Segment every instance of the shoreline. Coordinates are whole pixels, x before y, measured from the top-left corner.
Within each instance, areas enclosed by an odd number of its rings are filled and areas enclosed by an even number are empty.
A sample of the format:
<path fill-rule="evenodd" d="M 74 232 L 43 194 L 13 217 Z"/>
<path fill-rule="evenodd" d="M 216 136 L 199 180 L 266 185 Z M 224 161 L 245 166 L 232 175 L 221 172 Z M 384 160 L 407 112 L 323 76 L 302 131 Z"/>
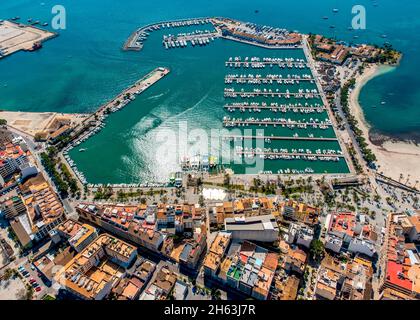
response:
<path fill-rule="evenodd" d="M 378 167 L 377 171 L 395 180 L 414 186 L 417 180 L 420 180 L 420 168 L 417 164 L 420 163 L 420 146 L 412 141 L 402 140 L 387 136 L 381 136 L 381 141 L 372 142 L 372 127 L 366 120 L 362 106 L 360 105 L 359 98 L 362 88 L 372 79 L 385 73 L 392 71 L 395 67 L 391 66 L 377 65 L 369 65 L 361 75 L 356 76 L 356 83 L 354 88 L 349 95 L 349 107 L 352 113 L 355 117 L 370 149 L 373 151 L 377 158 L 376 162 Z M 401 179 L 401 173 L 403 176 Z"/>

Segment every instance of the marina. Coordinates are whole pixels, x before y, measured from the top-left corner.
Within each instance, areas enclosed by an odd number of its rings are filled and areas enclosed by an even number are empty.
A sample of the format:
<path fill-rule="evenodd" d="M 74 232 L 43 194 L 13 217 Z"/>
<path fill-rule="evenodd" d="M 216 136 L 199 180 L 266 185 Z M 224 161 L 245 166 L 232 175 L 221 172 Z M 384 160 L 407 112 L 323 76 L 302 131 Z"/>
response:
<path fill-rule="evenodd" d="M 254 57 L 245 57 L 242 61 L 242 57 L 235 56 L 237 57 L 230 57 L 225 63 L 225 67 L 236 68 L 244 68 L 259 69 L 263 69 L 267 67 L 272 68 L 276 66 L 283 69 L 286 68 L 291 69 L 295 68 L 296 69 L 304 69 L 309 68 L 309 64 L 302 59 L 286 58 L 285 59 L 281 58 L 274 58 L 268 57 L 264 58 Z"/>
<path fill-rule="evenodd" d="M 246 73 L 227 73 L 224 78 L 225 87 L 223 92 L 225 100 L 238 100 L 238 102 L 226 103 L 223 109 L 231 115 L 223 117 L 223 126 L 229 129 L 240 128 L 242 134 L 227 134 L 222 138 L 230 143 L 230 147 L 234 149 L 234 153 L 246 161 L 259 159 L 268 162 L 263 162 L 264 170 L 257 173 L 298 174 L 310 174 L 319 172 L 314 163 L 329 163 L 330 168 L 336 166 L 341 167 L 346 160 L 334 131 L 334 126 L 329 118 L 329 114 L 311 71 L 309 62 L 304 59 L 289 57 L 249 56 L 230 56 L 224 63 L 227 69 L 247 69 Z M 243 174 L 245 171 L 238 165 L 233 165 L 235 173 Z M 276 117 L 277 113 L 282 113 L 285 117 Z M 308 113 L 321 116 L 307 117 Z M 287 73 L 287 70 L 297 70 L 293 73 Z M 243 117 L 247 113 L 254 116 Z M 297 168 L 290 163 L 297 164 Z M 308 162 L 312 163 L 309 168 Z"/>
<path fill-rule="evenodd" d="M 277 125 L 290 128 L 290 129 L 297 128 L 305 129 L 310 126 L 313 128 L 326 129 L 331 126 L 332 126 L 331 122 L 327 119 L 323 121 L 312 121 L 294 121 L 290 119 L 280 118 L 267 118 L 263 119 L 253 118 L 249 118 L 244 120 L 240 119 L 231 119 L 226 117 L 224 120 L 224 125 L 227 127 L 255 125 L 259 126 L 264 125 L 266 126 L 271 125 L 275 127 Z"/>
<path fill-rule="evenodd" d="M 320 96 L 316 89 L 309 90 L 309 89 L 303 90 L 305 89 L 299 89 L 298 92 L 290 92 L 288 89 L 284 92 L 279 92 L 279 88 L 274 91 L 271 89 L 253 89 L 253 91 L 246 91 L 243 89 L 237 91 L 233 88 L 225 88 L 224 93 L 225 98 L 234 98 L 238 97 L 245 98 L 251 98 L 260 96 L 269 97 L 276 97 L 280 98 L 282 97 L 288 99 L 291 97 L 298 99 L 309 99 L 316 98 L 320 97 Z"/>
<path fill-rule="evenodd" d="M 272 140 L 296 140 L 323 141 L 337 141 L 337 139 L 335 138 L 331 138 L 315 137 L 311 136 L 305 137 L 295 136 L 289 137 L 291 136 L 273 136 L 275 135 L 267 136 L 262 136 L 256 135 L 256 136 L 234 135 L 225 135 L 223 138 L 226 140 L 236 141 L 240 141 L 250 139 L 264 139 L 266 143 L 271 143 Z"/>
<path fill-rule="evenodd" d="M 260 74 L 252 75 L 254 74 L 240 74 L 242 75 L 234 74 L 229 74 L 225 76 L 225 84 L 233 83 L 242 84 L 298 84 L 302 81 L 308 81 L 312 83 L 315 81 L 311 76 L 307 74 L 299 75 L 296 74 L 292 75 L 288 74 L 285 78 L 280 74 L 269 74 L 265 77 Z"/>
<path fill-rule="evenodd" d="M 148 38 L 152 32 L 163 29 L 167 29 L 183 27 L 187 27 L 201 25 L 205 25 L 211 23 L 211 20 L 208 18 L 198 18 L 194 19 L 185 19 L 168 21 L 164 21 L 151 24 L 144 26 L 138 29 L 133 33 L 130 36 L 123 46 L 123 50 L 129 50 L 140 51 L 143 47 L 144 43 Z M 178 47 L 181 45 L 178 41 Z M 184 41 L 182 44 L 184 45 Z"/>
<path fill-rule="evenodd" d="M 137 105 L 113 117 L 112 125 L 108 124 L 105 131 L 102 127 L 93 138 L 86 139 L 69 153 L 75 164 L 83 163 L 82 168 L 77 165 L 79 172 L 90 172 L 84 178 L 92 185 L 109 182 L 114 185 L 120 182 L 155 181 L 164 182 L 174 172 L 220 172 L 228 167 L 236 174 L 244 174 L 253 165 L 222 162 L 222 155 L 215 150 L 208 150 L 206 156 L 180 152 L 176 158 L 179 163 L 160 164 L 156 157 L 160 144 L 153 143 L 160 128 L 178 131 L 180 123 L 177 117 L 166 116 L 178 112 L 188 118 L 188 131 L 197 128 L 218 128 L 230 131 L 222 138 L 236 155 L 245 159 L 251 159 L 247 153 L 237 153 L 234 144 L 241 143 L 253 145 L 262 142 L 269 150 L 261 151 L 275 154 L 255 154 L 260 159 L 266 160 L 262 172 L 314 174 L 331 173 L 348 174 L 349 170 L 345 156 L 334 157 L 328 150 L 341 151 L 341 145 L 334 132 L 334 126 L 329 120 L 329 111 L 323 99 L 310 65 L 301 48 L 290 46 L 286 50 L 268 42 L 262 46 L 247 40 L 229 41 L 217 40 L 216 34 L 213 41 L 208 33 L 216 33 L 226 40 L 226 22 L 220 18 L 200 22 L 187 24 L 188 19 L 176 26 L 158 23 L 151 29 L 146 30 L 150 25 L 139 29 L 145 32 L 139 55 L 147 59 L 174 62 L 168 65 L 177 77 L 168 77 L 168 87 L 161 86 L 131 103 Z M 109 180 L 107 172 L 99 171 L 88 159 L 98 152 L 109 167 L 117 163 L 127 169 L 116 171 Z M 198 77 L 197 70 L 201 70 L 204 59 L 211 69 Z M 184 86 L 193 78 L 198 80 L 194 86 Z M 153 113 L 142 113 L 143 108 L 153 108 Z M 278 32 L 277 37 L 288 37 L 287 33 Z M 121 149 L 118 153 L 111 152 L 110 147 Z M 126 146 L 121 142 L 127 139 L 132 142 Z M 210 119 L 201 115 L 212 113 Z M 239 27 L 248 28 L 244 22 Z M 202 38 L 201 46 L 197 38 Z M 203 49 L 194 50 L 195 46 Z"/>
<path fill-rule="evenodd" d="M 299 103 L 291 104 L 284 104 L 272 103 L 268 104 L 264 102 L 260 104 L 261 103 L 256 102 L 250 103 L 245 102 L 243 103 L 237 103 L 227 104 L 223 107 L 228 110 L 227 111 L 231 112 L 239 111 L 242 113 L 247 111 L 259 113 L 263 110 L 268 110 L 274 112 L 279 112 L 286 113 L 291 111 L 295 113 L 307 114 L 308 113 L 322 113 L 327 109 L 319 104 L 309 104 L 307 103 L 303 104 Z"/>
<path fill-rule="evenodd" d="M 193 46 L 205 46 L 209 44 L 221 35 L 216 32 L 212 32 L 207 30 L 194 30 L 196 31 L 185 33 L 181 33 L 177 35 L 164 35 L 162 43 L 165 49 L 176 48 L 183 48 L 187 47 L 189 42 Z"/>

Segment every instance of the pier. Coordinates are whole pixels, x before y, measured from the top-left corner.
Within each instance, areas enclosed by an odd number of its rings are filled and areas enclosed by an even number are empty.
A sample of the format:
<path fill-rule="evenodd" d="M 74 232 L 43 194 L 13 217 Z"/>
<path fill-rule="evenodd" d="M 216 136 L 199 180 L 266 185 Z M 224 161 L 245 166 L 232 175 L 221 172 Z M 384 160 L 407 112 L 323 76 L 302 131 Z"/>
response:
<path fill-rule="evenodd" d="M 283 60 L 284 59 L 276 59 L 268 61 L 253 60 L 253 58 L 243 61 L 230 58 L 228 61 L 225 61 L 225 67 L 243 68 L 241 67 L 250 68 L 248 67 L 260 69 L 267 67 L 268 66 L 271 68 L 275 66 L 282 68 L 296 68 L 301 69 L 310 68 L 309 63 L 301 61 L 287 61 L 287 58 Z"/>
<path fill-rule="evenodd" d="M 259 125 L 259 126 L 263 125 L 268 126 L 266 125 L 271 125 L 275 126 L 278 125 L 282 126 L 299 127 L 306 129 L 307 126 L 311 126 L 314 128 L 326 129 L 329 127 L 334 126 L 330 123 L 326 122 L 317 122 L 313 121 L 309 122 L 304 121 L 304 122 L 295 121 L 281 120 L 277 121 L 267 120 L 268 121 L 260 120 L 233 120 L 227 119 L 223 121 L 223 122 L 226 127 L 230 127 L 244 125 Z"/>
<path fill-rule="evenodd" d="M 134 96 L 140 94 L 154 84 L 167 75 L 170 71 L 168 68 L 158 67 L 143 77 L 134 84 L 122 92 L 117 96 L 110 101 L 106 103 L 102 106 L 90 117 L 84 120 L 84 123 L 91 121 L 95 117 L 99 117 L 103 116 L 108 113 L 120 110 L 136 98 Z"/>
<path fill-rule="evenodd" d="M 258 155 L 267 156 L 274 156 L 295 157 L 314 157 L 317 159 L 306 159 L 309 160 L 325 160 L 329 161 L 325 158 L 334 158 L 330 160 L 333 160 L 335 158 L 342 158 L 345 156 L 341 154 L 329 153 L 311 153 L 289 152 L 282 152 L 260 151 L 235 151 L 237 154 L 242 155 L 247 155 L 254 156 Z"/>
<path fill-rule="evenodd" d="M 264 91 L 253 89 L 256 91 L 235 91 L 234 89 L 230 89 L 226 88 L 224 92 L 224 97 L 235 98 L 239 95 L 241 97 L 249 97 L 262 96 L 267 97 L 269 96 L 282 98 L 280 97 L 288 98 L 292 97 L 297 98 L 304 98 L 306 99 L 319 98 L 320 94 L 317 92 L 282 92 Z"/>
<path fill-rule="evenodd" d="M 266 77 L 261 77 L 261 75 L 225 75 L 225 84 L 233 83 L 234 82 L 238 84 L 298 84 L 302 81 L 307 81 L 313 83 L 314 79 L 310 77 L 301 77 L 300 75 L 296 75 L 290 76 L 284 78 L 280 75 L 269 75 Z"/>
<path fill-rule="evenodd" d="M 69 157 L 68 152 L 73 148 L 77 146 L 102 130 L 105 126 L 104 121 L 109 114 L 120 110 L 126 106 L 132 101 L 135 100 L 136 95 L 140 94 L 167 75 L 170 71 L 168 68 L 158 67 L 134 83 L 133 85 L 126 89 L 114 98 L 100 107 L 97 111 L 86 118 L 83 121 L 73 132 L 71 137 L 70 144 L 62 150 L 63 157 L 66 161 L 71 169 L 71 172 L 74 172 L 77 179 L 83 184 L 87 184 L 87 181 L 83 173 L 78 170 L 74 162 Z"/>
<path fill-rule="evenodd" d="M 292 105 L 271 105 L 247 104 L 227 104 L 223 107 L 229 111 L 240 110 L 242 111 L 247 110 L 254 111 L 258 112 L 262 110 L 268 110 L 276 112 L 278 111 L 283 112 L 289 111 L 291 110 L 295 112 L 301 111 L 302 112 L 322 112 L 326 110 L 325 106 L 317 105 L 300 106 Z"/>
<path fill-rule="evenodd" d="M 306 141 L 304 140 L 311 141 L 337 141 L 337 138 L 333 138 L 313 137 L 306 137 L 292 136 L 294 137 L 286 136 L 249 136 L 243 135 L 245 136 L 239 135 L 227 135 L 222 137 L 224 138 L 222 139 L 229 140 L 245 140 L 254 139 L 275 140 L 295 140 Z"/>

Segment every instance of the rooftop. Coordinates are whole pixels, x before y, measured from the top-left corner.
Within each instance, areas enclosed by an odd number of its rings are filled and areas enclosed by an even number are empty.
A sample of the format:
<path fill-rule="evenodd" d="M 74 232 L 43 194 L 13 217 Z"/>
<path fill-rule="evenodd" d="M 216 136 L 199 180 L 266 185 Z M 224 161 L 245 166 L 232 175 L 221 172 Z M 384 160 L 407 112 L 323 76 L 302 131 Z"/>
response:
<path fill-rule="evenodd" d="M 129 256 L 134 253 L 136 249 L 123 241 L 107 234 L 102 234 L 82 251 L 75 256 L 72 260 L 65 265 L 64 270 L 59 273 L 56 278 L 60 283 L 72 291 L 77 293 L 87 299 L 94 299 L 109 282 L 115 283 L 124 273 L 124 269 L 108 259 L 107 253 L 117 254 L 128 259 Z"/>

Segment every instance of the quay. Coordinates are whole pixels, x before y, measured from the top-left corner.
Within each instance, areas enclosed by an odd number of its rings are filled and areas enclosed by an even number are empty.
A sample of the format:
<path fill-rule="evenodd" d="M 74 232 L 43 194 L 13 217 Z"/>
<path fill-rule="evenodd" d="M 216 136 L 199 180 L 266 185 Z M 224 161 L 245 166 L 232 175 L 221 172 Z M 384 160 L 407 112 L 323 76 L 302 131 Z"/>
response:
<path fill-rule="evenodd" d="M 42 43 L 50 39 L 57 37 L 57 33 L 52 32 L 38 28 L 32 25 L 26 25 L 9 21 L 2 21 L 0 24 L 0 59 L 20 51 L 35 51 L 42 48 Z"/>
<path fill-rule="evenodd" d="M 298 140 L 319 141 L 337 141 L 337 138 L 333 138 L 313 137 L 307 137 L 291 136 L 293 137 L 287 136 L 251 136 L 231 135 L 227 135 L 222 137 L 225 139 L 244 140 L 250 139 L 254 139 L 275 140 Z"/>
<path fill-rule="evenodd" d="M 135 98 L 135 95 L 140 94 L 164 77 L 171 71 L 167 68 L 159 67 L 153 70 L 137 81 L 133 85 L 126 89 L 117 96 L 110 101 L 101 106 L 98 110 L 89 117 L 85 119 L 83 123 L 86 123 L 92 120 L 92 118 L 99 117 L 103 116 L 113 110 L 119 110 L 126 105 Z"/>

